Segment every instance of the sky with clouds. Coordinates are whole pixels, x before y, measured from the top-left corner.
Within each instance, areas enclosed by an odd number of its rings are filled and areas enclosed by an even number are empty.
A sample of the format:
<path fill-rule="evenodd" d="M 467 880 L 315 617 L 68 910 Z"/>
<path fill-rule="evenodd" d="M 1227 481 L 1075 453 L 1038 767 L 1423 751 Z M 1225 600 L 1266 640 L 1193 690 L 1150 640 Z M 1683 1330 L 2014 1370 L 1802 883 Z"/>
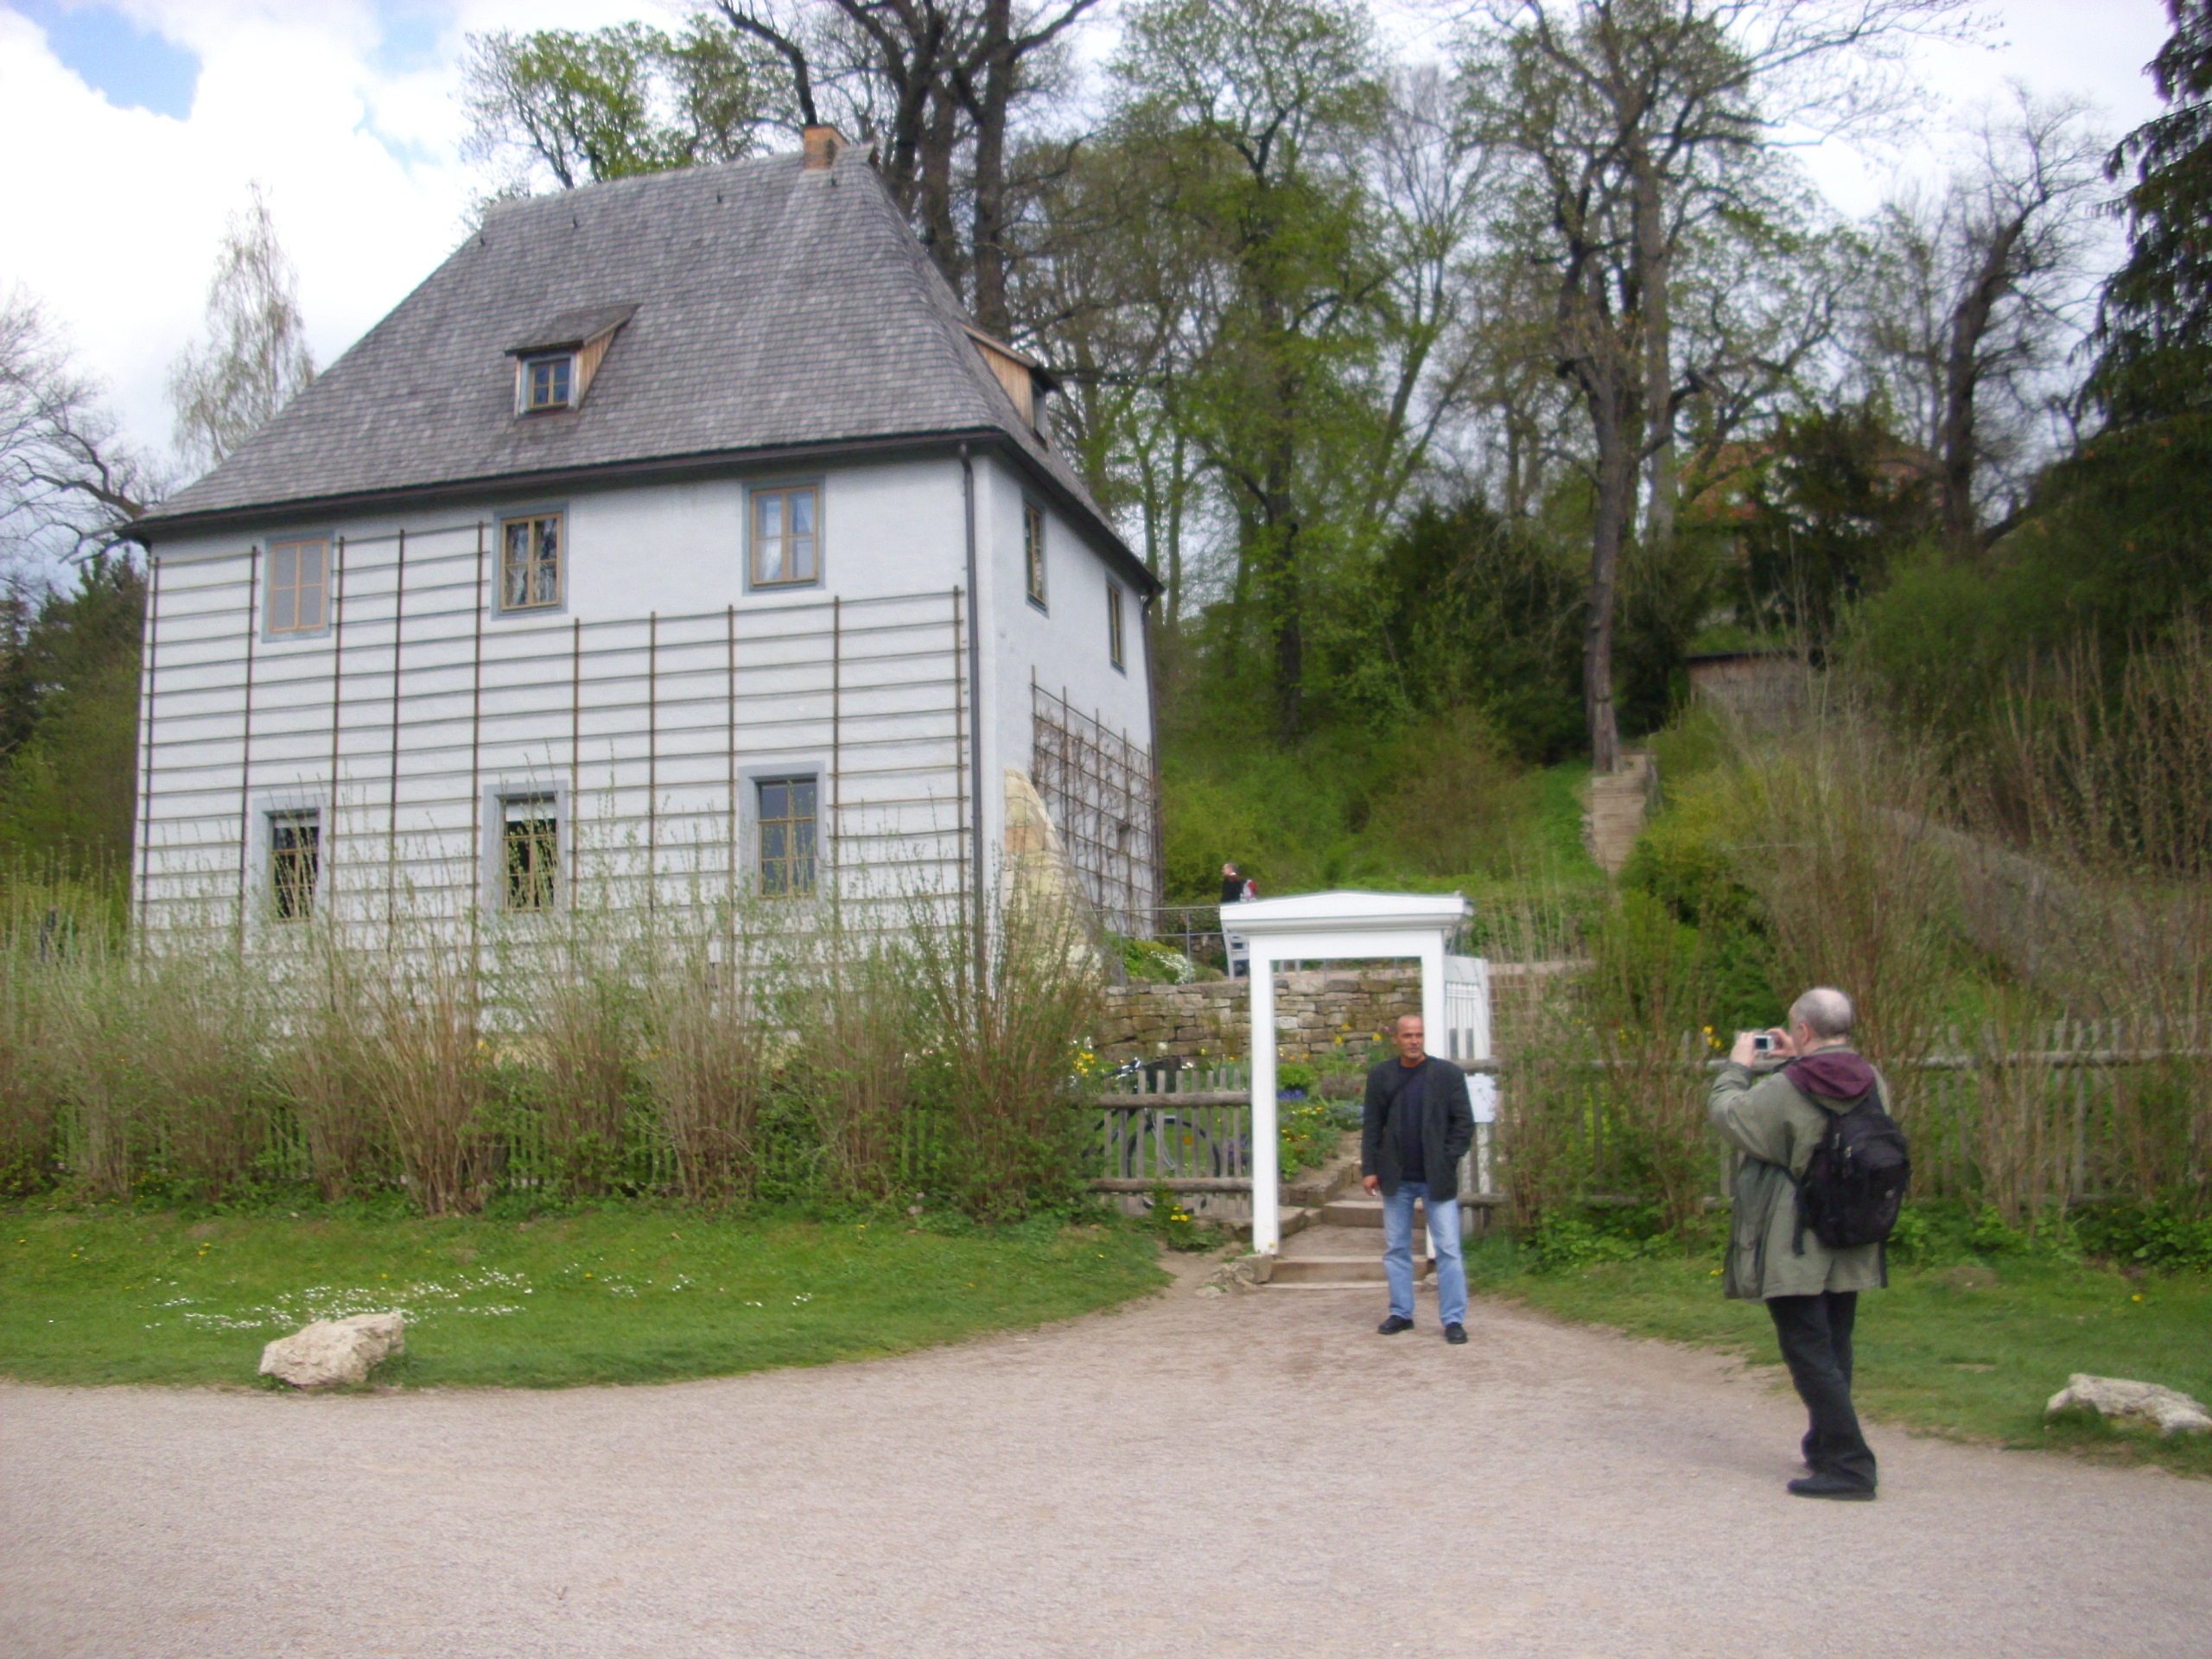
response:
<path fill-rule="evenodd" d="M 462 161 L 459 71 L 468 32 L 588 26 L 640 16 L 668 21 L 691 8 L 639 0 L 0 0 L 0 151 L 11 158 L 0 251 L 0 288 L 29 291 L 63 327 L 84 366 L 104 380 L 130 437 L 148 448 L 168 443 L 168 369 L 199 324 L 207 276 L 226 221 L 257 181 L 268 189 L 283 243 L 299 269 L 302 305 L 317 362 L 328 364 L 425 276 L 455 243 L 483 183 Z M 1986 43 L 1926 48 L 1920 56 L 1927 114 L 1917 139 L 1881 152 L 1830 145 L 1807 158 L 1822 188 L 1846 212 L 1866 212 L 1900 173 L 1940 174 L 1946 127 L 2018 79 L 2039 93 L 2088 98 L 2117 133 L 2158 109 L 2143 69 L 2166 33 L 2162 0 L 1993 0 Z M 1410 54 L 1436 54 L 1448 34 L 1437 10 L 1395 12 L 1389 31 Z M 1084 55 L 1103 55 L 1103 32 Z"/>

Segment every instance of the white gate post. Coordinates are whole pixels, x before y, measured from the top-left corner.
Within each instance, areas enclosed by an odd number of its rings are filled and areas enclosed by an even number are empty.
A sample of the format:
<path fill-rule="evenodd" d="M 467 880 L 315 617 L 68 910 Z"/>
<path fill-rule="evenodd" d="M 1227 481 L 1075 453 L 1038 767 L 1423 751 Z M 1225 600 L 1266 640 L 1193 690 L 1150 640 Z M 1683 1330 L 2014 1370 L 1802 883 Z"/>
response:
<path fill-rule="evenodd" d="M 1275 1027 L 1273 941 L 1261 937 L 1249 941 L 1246 963 L 1249 993 L 1251 1098 L 1250 1102 L 1251 1141 L 1249 1166 L 1252 1186 L 1252 1242 L 1254 1252 L 1274 1255 L 1280 1246 L 1279 1183 L 1279 1138 L 1277 1124 L 1277 1032 Z"/>

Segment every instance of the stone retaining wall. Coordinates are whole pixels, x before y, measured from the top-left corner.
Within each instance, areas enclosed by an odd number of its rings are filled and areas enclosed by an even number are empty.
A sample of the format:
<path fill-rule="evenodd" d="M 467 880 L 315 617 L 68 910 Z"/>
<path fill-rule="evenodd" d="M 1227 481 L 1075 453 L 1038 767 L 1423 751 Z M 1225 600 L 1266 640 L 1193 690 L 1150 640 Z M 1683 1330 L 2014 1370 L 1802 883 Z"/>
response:
<path fill-rule="evenodd" d="M 1219 1060 L 1246 1058 L 1249 1051 L 1247 987 L 1243 982 L 1223 980 L 1180 986 L 1144 982 L 1109 988 L 1097 1037 L 1098 1050 L 1112 1062 L 1171 1055 Z M 1284 1060 L 1307 1060 L 1337 1051 L 1338 1039 L 1356 1054 L 1362 1054 L 1381 1027 L 1401 1014 L 1421 1011 L 1417 965 L 1281 972 L 1275 976 L 1279 1056 Z"/>

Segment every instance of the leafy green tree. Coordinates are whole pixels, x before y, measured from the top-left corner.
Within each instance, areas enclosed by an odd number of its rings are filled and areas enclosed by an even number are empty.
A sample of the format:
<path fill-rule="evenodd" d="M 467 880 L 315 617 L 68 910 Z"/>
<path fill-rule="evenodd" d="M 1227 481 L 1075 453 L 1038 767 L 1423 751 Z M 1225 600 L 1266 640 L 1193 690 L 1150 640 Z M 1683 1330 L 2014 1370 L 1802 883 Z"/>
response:
<path fill-rule="evenodd" d="M 2085 399 L 2103 424 L 2044 480 L 2018 557 L 2037 567 L 2037 585 L 2056 624 L 2101 633 L 2112 662 L 2127 639 L 2164 632 L 2182 613 L 2212 605 L 2212 7 L 2203 0 L 2169 0 L 2173 32 L 2150 69 L 2167 111 L 2124 138 L 2107 162 L 2112 175 L 2135 175 L 2122 199 L 2129 231 L 2129 256 L 2106 285 L 2094 339 L 2098 354 Z"/>
<path fill-rule="evenodd" d="M 469 37 L 464 97 L 473 128 L 464 153 L 503 172 L 508 191 L 525 190 L 546 175 L 561 188 L 708 162 L 737 159 L 753 151 L 760 126 L 769 118 L 772 82 L 755 44 L 721 21 L 704 14 L 693 16 L 677 35 L 636 21 L 587 31 L 553 29 L 520 35 L 504 30 Z"/>
<path fill-rule="evenodd" d="M 1344 548 L 1344 464 L 1370 448 L 1373 405 L 1362 393 L 1360 371 L 1376 350 L 1382 274 L 1369 229 L 1357 158 L 1385 107 L 1364 10 L 1330 0 L 1155 0 L 1128 15 L 1122 49 L 1112 67 L 1122 89 L 1117 122 L 1153 156 L 1160 188 L 1150 207 L 1156 222 L 1173 226 L 1203 271 L 1191 340 L 1175 372 L 1177 417 L 1221 484 L 1234 530 L 1228 649 L 1234 658 L 1247 617 L 1254 619 L 1268 657 L 1268 696 L 1277 734 L 1294 737 L 1302 728 L 1312 588 Z"/>
<path fill-rule="evenodd" d="M 1709 537 L 1731 543 L 1727 583 L 1738 621 L 1754 634 L 1783 634 L 1819 648 L 1834 633 L 1847 607 L 1882 588 L 1891 563 L 1933 533 L 1937 524 L 1936 486 L 1924 454 L 1898 439 L 1872 408 L 1808 410 L 1782 417 L 1738 481 L 1720 479 L 1686 509 L 1686 524 L 1694 518 Z"/>
<path fill-rule="evenodd" d="M 128 867 L 133 830 L 140 645 L 145 598 L 143 574 L 128 558 L 97 553 L 79 566 L 74 589 L 13 597 L 0 621 L 0 846 L 30 860 L 54 860 L 73 872 L 120 872 Z"/>

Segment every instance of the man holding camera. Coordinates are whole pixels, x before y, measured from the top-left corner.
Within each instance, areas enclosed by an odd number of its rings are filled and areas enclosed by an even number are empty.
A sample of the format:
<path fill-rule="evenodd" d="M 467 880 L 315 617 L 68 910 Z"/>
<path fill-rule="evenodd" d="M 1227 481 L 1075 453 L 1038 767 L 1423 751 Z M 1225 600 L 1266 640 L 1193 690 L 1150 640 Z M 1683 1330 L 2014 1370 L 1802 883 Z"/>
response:
<path fill-rule="evenodd" d="M 1411 1250 L 1414 1205 L 1424 1202 L 1436 1260 L 1440 1318 L 1447 1343 L 1465 1344 L 1467 1294 L 1458 1213 L 1459 1164 L 1472 1143 L 1473 1119 L 1465 1077 L 1455 1063 L 1425 1055 L 1425 1024 L 1421 1014 L 1408 1014 L 1396 1020 L 1392 1035 L 1397 1056 L 1370 1068 L 1363 1109 L 1362 1166 L 1364 1190 L 1383 1197 L 1386 1276 L 1389 1292 L 1389 1313 L 1377 1330 L 1389 1336 L 1413 1327 L 1414 1281 Z"/>
<path fill-rule="evenodd" d="M 1887 1284 L 1882 1245 L 1832 1248 L 1804 1224 L 1798 1212 L 1798 1186 L 1831 1119 L 1871 1099 L 1886 1114 L 1890 1096 L 1878 1071 L 1849 1047 L 1853 1007 L 1842 991 L 1825 987 L 1806 991 L 1789 1009 L 1787 1029 L 1739 1033 L 1709 1093 L 1710 1121 L 1736 1152 L 1732 1228 L 1724 1281 L 1726 1296 L 1764 1301 L 1776 1328 L 1781 1351 L 1810 1420 L 1802 1448 L 1809 1474 L 1787 1484 L 1789 1493 L 1805 1497 L 1865 1501 L 1875 1497 L 1878 1471 L 1851 1402 L 1852 1338 L 1858 1292 Z"/>

